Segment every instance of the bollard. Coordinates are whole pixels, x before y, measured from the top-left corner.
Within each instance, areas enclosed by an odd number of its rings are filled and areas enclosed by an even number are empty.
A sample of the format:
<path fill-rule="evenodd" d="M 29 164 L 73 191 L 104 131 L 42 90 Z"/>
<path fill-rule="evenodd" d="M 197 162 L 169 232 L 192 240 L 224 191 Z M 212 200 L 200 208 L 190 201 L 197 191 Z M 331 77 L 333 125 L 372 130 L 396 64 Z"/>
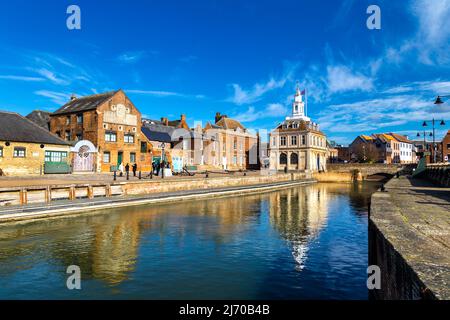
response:
<path fill-rule="evenodd" d="M 247 176 L 247 174 L 248 173 L 244 172 L 244 176 Z"/>
<path fill-rule="evenodd" d="M 150 173 L 150 179 L 153 179 L 153 169 Z"/>
<path fill-rule="evenodd" d="M 142 178 L 141 171 L 139 171 L 138 178 L 140 181 Z"/>
<path fill-rule="evenodd" d="M 116 171 L 114 171 L 114 175 L 113 180 L 116 181 L 117 179 L 117 175 Z"/>
<path fill-rule="evenodd" d="M 126 174 L 126 180 L 129 180 L 129 171 L 127 171 Z"/>
<path fill-rule="evenodd" d="M 205 178 L 208 178 L 209 176 L 209 174 L 207 170 L 205 173 Z"/>

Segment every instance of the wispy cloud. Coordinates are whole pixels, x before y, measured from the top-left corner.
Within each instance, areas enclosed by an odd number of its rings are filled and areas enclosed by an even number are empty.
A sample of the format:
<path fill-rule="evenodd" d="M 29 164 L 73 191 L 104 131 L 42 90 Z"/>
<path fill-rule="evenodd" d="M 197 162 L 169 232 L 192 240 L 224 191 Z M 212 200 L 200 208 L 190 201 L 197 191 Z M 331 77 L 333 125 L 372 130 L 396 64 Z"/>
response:
<path fill-rule="evenodd" d="M 131 52 L 127 52 L 120 54 L 117 58 L 117 59 L 119 62 L 128 64 L 135 63 L 141 60 L 147 54 L 143 51 L 135 51 L 133 52 L 129 51 Z"/>
<path fill-rule="evenodd" d="M 131 93 L 145 95 L 157 97 L 170 97 L 191 98 L 202 99 L 206 98 L 206 96 L 201 94 L 193 94 L 195 95 L 189 94 L 185 94 L 177 92 L 170 91 L 152 90 L 151 90 L 150 90 L 128 89 L 130 90 L 126 90 L 125 89 L 126 93 Z"/>
<path fill-rule="evenodd" d="M 251 106 L 244 112 L 232 116 L 239 121 L 244 122 L 251 122 L 262 119 L 267 118 L 278 118 L 282 117 L 288 113 L 287 108 L 283 105 L 279 103 L 273 103 L 268 105 L 262 109 L 258 109 L 253 106 Z"/>
<path fill-rule="evenodd" d="M 70 98 L 70 94 L 52 91 L 46 90 L 39 90 L 34 92 L 36 95 L 48 98 L 50 98 L 50 100 L 56 104 L 61 105 L 65 104 Z"/>
<path fill-rule="evenodd" d="M 0 75 L 0 79 L 9 80 L 19 81 L 32 82 L 38 82 L 45 81 L 45 79 L 41 77 L 20 76 L 15 75 Z"/>
<path fill-rule="evenodd" d="M 341 65 L 336 66 L 328 66 L 327 71 L 328 88 L 330 93 L 334 93 L 350 91 L 370 91 L 374 88 L 373 79 L 370 78 L 358 72 L 353 71 L 349 67 Z"/>

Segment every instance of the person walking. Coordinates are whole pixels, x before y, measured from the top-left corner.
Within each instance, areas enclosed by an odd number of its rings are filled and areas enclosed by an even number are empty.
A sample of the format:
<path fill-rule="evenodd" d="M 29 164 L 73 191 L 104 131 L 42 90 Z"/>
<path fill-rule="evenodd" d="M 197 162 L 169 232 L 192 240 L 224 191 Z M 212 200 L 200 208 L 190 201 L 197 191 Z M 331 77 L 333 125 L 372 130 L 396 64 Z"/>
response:
<path fill-rule="evenodd" d="M 136 177 L 137 165 L 135 162 L 132 166 L 133 176 Z"/>
<path fill-rule="evenodd" d="M 127 163 L 125 167 L 125 171 L 128 177 L 129 173 L 130 167 L 128 163 Z"/>

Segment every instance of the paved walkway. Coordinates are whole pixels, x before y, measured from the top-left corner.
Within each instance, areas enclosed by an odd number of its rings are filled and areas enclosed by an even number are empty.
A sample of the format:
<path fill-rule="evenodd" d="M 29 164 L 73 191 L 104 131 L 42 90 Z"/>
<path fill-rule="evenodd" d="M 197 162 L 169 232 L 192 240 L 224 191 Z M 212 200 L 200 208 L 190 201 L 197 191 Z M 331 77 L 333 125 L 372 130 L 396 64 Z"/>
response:
<path fill-rule="evenodd" d="M 377 210 L 371 213 L 371 218 L 386 238 L 413 269 L 424 283 L 428 287 L 441 299 L 450 299 L 450 188 L 440 188 L 424 180 L 414 179 L 403 177 L 391 179 L 386 185 L 386 191 L 374 194 L 373 203 L 377 203 Z"/>

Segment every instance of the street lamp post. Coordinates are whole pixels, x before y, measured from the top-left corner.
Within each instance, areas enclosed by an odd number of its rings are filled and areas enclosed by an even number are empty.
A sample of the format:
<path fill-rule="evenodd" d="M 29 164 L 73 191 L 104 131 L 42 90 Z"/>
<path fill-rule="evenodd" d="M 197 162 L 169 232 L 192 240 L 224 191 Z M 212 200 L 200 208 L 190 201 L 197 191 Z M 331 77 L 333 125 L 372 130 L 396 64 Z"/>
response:
<path fill-rule="evenodd" d="M 165 160 L 165 144 L 164 142 L 159 145 L 159 146 L 162 150 L 162 155 L 161 159 L 162 167 L 162 173 L 161 178 L 164 179 Z"/>
<path fill-rule="evenodd" d="M 433 147 L 433 163 L 436 163 L 436 157 L 437 151 L 435 137 L 435 127 L 436 121 L 434 118 L 431 120 L 427 120 L 423 122 L 422 126 L 425 127 L 428 125 L 426 121 L 431 122 L 432 126 Z M 440 123 L 441 126 L 444 126 L 445 124 L 444 120 L 441 120 Z"/>

